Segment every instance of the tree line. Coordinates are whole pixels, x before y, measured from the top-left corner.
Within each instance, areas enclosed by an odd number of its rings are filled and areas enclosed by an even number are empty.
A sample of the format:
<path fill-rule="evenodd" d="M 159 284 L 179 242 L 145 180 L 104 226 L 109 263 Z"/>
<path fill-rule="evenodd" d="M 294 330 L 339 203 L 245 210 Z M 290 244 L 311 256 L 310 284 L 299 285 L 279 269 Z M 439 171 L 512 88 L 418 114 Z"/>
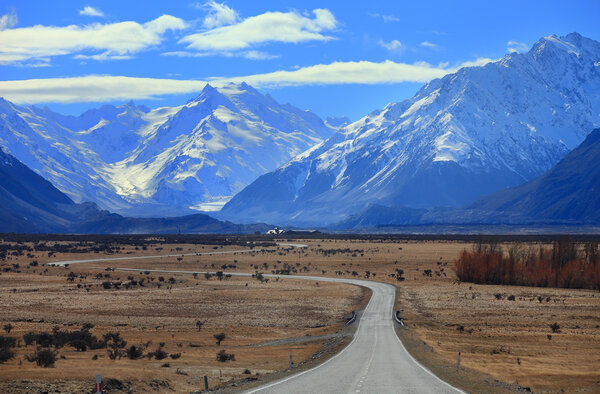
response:
<path fill-rule="evenodd" d="M 580 288 L 600 290 L 600 254 L 598 250 L 598 242 L 594 241 L 579 243 L 570 238 L 563 237 L 552 242 L 552 248 L 514 243 L 504 249 L 500 244 L 492 240 L 485 242 L 481 240 L 475 244 L 471 250 L 464 250 L 455 263 L 455 271 L 459 280 L 481 284 L 493 284 L 569 288 Z"/>

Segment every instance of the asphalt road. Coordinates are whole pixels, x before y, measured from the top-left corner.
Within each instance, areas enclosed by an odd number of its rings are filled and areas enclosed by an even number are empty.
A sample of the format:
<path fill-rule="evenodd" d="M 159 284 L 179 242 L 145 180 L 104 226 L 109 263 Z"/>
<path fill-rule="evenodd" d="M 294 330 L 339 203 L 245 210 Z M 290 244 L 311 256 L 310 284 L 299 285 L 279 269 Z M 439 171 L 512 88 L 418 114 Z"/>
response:
<path fill-rule="evenodd" d="M 415 360 L 407 351 L 398 338 L 394 330 L 393 309 L 395 297 L 395 286 L 373 281 L 293 275 L 283 278 L 352 284 L 367 287 L 372 290 L 372 296 L 367 306 L 358 320 L 359 326 L 351 343 L 338 354 L 316 367 L 248 391 L 247 393 L 458 393 L 463 392 L 440 379 Z M 155 256 L 132 256 L 128 257 L 64 261 L 51 263 L 55 265 L 61 265 L 92 262 L 129 260 L 162 257 L 178 257 L 182 254 Z M 171 273 L 205 273 L 197 271 L 117 268 L 113 266 L 114 270 L 129 271 L 145 271 Z M 280 244 L 280 246 L 305 247 L 301 244 Z M 202 253 L 203 254 L 220 254 L 232 252 L 223 251 Z M 230 273 L 236 276 L 251 276 L 244 273 Z M 279 275 L 264 274 L 265 277 L 278 277 Z M 245 253 L 253 250 L 235 251 L 235 253 Z"/>
<path fill-rule="evenodd" d="M 359 318 L 359 326 L 351 343 L 341 352 L 324 363 L 314 368 L 266 385 L 248 391 L 248 393 L 452 393 L 463 392 L 441 380 L 416 361 L 406 350 L 395 333 L 393 317 L 393 305 L 395 297 L 395 287 L 388 284 L 370 281 L 302 276 L 292 276 L 297 279 L 302 279 L 354 284 L 369 287 L 373 292 L 367 307 Z"/>
<path fill-rule="evenodd" d="M 168 257 L 197 256 L 209 255 L 232 254 L 259 252 L 265 249 L 245 249 L 241 250 L 234 250 L 220 251 L 206 252 L 188 253 L 168 254 L 154 255 L 132 256 L 101 258 L 90 259 L 72 260 L 64 261 L 48 262 L 47 264 L 55 266 L 63 266 L 75 264 L 94 262 L 110 262 L 115 261 L 138 260 L 150 259 Z M 288 247 L 304 248 L 308 245 L 295 243 L 278 243 L 277 246 Z"/>

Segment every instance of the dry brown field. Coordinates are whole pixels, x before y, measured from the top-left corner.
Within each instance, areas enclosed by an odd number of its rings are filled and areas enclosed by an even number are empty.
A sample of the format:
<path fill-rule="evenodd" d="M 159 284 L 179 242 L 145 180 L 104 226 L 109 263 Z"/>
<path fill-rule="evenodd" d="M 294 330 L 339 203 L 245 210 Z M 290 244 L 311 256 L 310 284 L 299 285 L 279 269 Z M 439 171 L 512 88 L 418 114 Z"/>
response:
<path fill-rule="evenodd" d="M 181 254 L 248 249 L 243 246 L 222 246 L 187 244 L 149 245 L 146 250 L 123 244 L 119 253 L 58 253 L 54 255 L 32 252 L 33 257 L 11 255 L 0 268 L 20 264 L 19 273 L 14 269 L 0 274 L 0 322 L 15 325 L 10 335 L 21 336 L 28 331 L 49 331 L 54 326 L 75 329 L 85 322 L 95 324 L 91 332 L 98 336 L 117 329 L 129 344 L 149 344 L 147 351 L 155 350 L 161 341 L 168 354 L 182 353 L 179 359 L 108 360 L 105 349 L 77 352 L 69 347 L 58 350 L 61 356 L 54 368 L 43 369 L 22 359 L 34 346 L 18 348 L 18 357 L 0 365 L 0 392 L 23 392 L 28 384 L 38 390 L 47 381 L 64 392 L 88 385 L 95 372 L 118 380 L 134 390 L 191 391 L 203 388 L 202 376 L 207 375 L 212 386 L 251 382 L 281 375 L 288 365 L 290 349 L 297 362 L 317 363 L 345 344 L 340 328 L 345 315 L 365 304 L 368 294 L 358 287 L 292 280 L 288 277 L 263 283 L 253 278 L 206 279 L 203 275 L 160 273 L 149 270 L 248 272 L 276 273 L 282 270 L 300 274 L 376 280 L 397 285 L 397 309 L 401 310 L 407 326 L 397 332 L 414 356 L 450 382 L 473 392 L 504 392 L 526 387 L 537 392 L 600 392 L 600 293 L 588 290 L 478 285 L 457 282 L 451 264 L 461 251 L 472 246 L 464 242 L 425 241 L 311 239 L 292 241 L 309 244 L 307 249 L 272 247 L 248 253 L 170 257 L 78 264 L 67 267 L 51 267 L 43 265 L 56 261 L 135 255 Z M 102 281 L 128 283 L 131 275 L 135 281 L 145 277 L 147 286 L 104 290 Z M 221 348 L 235 354 L 235 362 L 217 363 L 215 355 Z M 105 271 L 110 267 L 138 268 L 147 272 Z M 228 336 L 218 347 L 212 335 L 222 331 Z M 289 338 L 302 338 L 308 335 L 319 337 L 307 342 L 291 342 Z M 458 350 L 462 352 L 460 371 L 455 369 Z M 396 280 L 397 269 L 403 270 L 404 281 Z M 198 332 L 195 326 L 197 319 L 206 323 Z M 73 282 L 67 281 L 70 271 L 77 275 Z M 550 324 L 559 324 L 559 332 L 552 332 Z M 40 265 L 26 268 L 33 259 Z M 228 386 L 234 391 L 243 386 Z"/>

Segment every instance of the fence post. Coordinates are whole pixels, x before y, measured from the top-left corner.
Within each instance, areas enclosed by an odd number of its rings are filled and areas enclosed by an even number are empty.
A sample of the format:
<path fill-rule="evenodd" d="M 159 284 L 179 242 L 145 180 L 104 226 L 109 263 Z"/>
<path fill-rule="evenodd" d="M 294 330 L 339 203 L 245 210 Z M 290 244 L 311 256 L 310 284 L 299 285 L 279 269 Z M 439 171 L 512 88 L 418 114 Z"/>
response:
<path fill-rule="evenodd" d="M 102 394 L 102 390 L 101 375 L 99 374 L 97 374 L 95 378 L 96 378 L 95 390 L 95 394 Z"/>
<path fill-rule="evenodd" d="M 457 362 L 456 367 L 457 371 L 458 371 L 460 367 L 461 351 L 459 351 L 458 354 Z"/>
<path fill-rule="evenodd" d="M 204 379 L 205 390 L 208 390 L 208 379 L 206 375 L 205 374 Z"/>
<path fill-rule="evenodd" d="M 292 371 L 293 366 L 292 355 L 292 351 L 290 351 L 290 365 L 289 370 Z"/>

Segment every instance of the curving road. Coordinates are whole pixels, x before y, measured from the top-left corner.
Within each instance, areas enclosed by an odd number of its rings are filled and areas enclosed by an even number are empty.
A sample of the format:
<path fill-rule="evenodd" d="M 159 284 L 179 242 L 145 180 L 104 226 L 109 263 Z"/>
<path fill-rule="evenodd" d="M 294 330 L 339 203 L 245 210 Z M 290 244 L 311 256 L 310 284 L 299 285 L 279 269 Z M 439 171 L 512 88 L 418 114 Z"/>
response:
<path fill-rule="evenodd" d="M 295 279 L 352 284 L 366 287 L 372 290 L 371 298 L 359 321 L 359 326 L 351 343 L 338 354 L 316 367 L 248 391 L 246 393 L 450 393 L 463 392 L 440 379 L 419 363 L 408 353 L 395 333 L 393 318 L 393 309 L 395 297 L 395 287 L 389 284 L 372 281 L 308 276 L 285 276 L 264 274 L 265 277 Z M 93 262 L 181 256 L 177 255 L 150 256 L 64 261 L 49 264 L 60 265 Z M 200 271 L 112 268 L 116 270 L 125 271 L 143 271 L 173 273 L 205 273 Z M 300 244 L 280 244 L 281 246 L 302 247 L 307 246 Z M 234 253 L 222 251 L 202 253 L 207 254 Z M 252 276 L 246 273 L 230 273 L 236 276 Z M 253 250 L 243 250 L 235 253 L 248 252 Z"/>
<path fill-rule="evenodd" d="M 75 264 L 94 262 L 108 262 L 115 261 L 138 260 L 168 257 L 197 256 L 211 255 L 230 254 L 244 253 L 259 252 L 263 250 L 269 250 L 267 249 L 244 249 L 240 250 L 217 251 L 209 252 L 184 253 L 172 254 L 150 255 L 102 258 L 88 259 L 74 260 L 51 262 L 47 262 L 48 265 L 55 266 L 63 266 Z M 283 246 L 301 248 L 305 248 L 309 245 L 294 243 L 277 243 L 278 246 Z"/>
<path fill-rule="evenodd" d="M 367 287 L 372 290 L 372 296 L 359 321 L 359 326 L 351 343 L 341 352 L 324 363 L 314 368 L 266 385 L 251 390 L 246 393 L 426 393 L 457 393 L 462 391 L 453 387 L 440 379 L 416 361 L 406 350 L 395 333 L 393 318 L 393 307 L 395 296 L 395 287 L 388 284 L 370 281 L 306 276 L 294 276 L 292 278 L 353 284 Z"/>

